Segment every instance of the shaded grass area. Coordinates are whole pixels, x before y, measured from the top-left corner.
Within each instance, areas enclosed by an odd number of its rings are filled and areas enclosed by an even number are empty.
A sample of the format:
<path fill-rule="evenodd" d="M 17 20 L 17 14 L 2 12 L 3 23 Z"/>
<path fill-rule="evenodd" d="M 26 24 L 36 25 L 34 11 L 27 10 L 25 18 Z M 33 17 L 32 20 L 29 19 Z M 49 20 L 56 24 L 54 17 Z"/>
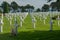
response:
<path fill-rule="evenodd" d="M 60 30 L 50 31 L 52 32 L 48 31 L 40 31 L 34 30 L 34 31 L 22 32 L 24 31 L 19 32 L 17 36 L 11 36 L 10 33 L 2 34 L 0 34 L 0 40 L 60 40 Z"/>

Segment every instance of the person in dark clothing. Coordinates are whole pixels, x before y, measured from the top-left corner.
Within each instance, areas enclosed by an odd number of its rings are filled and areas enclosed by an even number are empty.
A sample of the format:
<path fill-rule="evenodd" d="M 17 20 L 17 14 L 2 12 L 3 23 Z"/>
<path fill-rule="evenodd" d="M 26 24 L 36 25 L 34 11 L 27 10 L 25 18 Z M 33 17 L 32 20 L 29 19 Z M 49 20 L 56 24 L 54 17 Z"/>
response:
<path fill-rule="evenodd" d="M 18 25 L 17 21 L 15 21 L 14 28 L 12 28 L 12 35 L 15 36 L 16 36 L 18 31 L 17 32 Z"/>
<path fill-rule="evenodd" d="M 51 17 L 50 19 L 50 31 L 52 31 L 53 27 L 53 21 Z"/>

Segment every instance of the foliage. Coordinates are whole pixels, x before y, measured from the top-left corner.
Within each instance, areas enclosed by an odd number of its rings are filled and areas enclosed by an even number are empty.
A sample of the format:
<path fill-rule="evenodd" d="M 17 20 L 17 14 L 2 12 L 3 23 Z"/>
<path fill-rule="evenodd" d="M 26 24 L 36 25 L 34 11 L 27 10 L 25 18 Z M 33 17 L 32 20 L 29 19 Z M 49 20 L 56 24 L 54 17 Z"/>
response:
<path fill-rule="evenodd" d="M 11 7 L 12 7 L 14 11 L 18 9 L 18 4 L 14 1 L 12 2 L 11 3 Z"/>
<path fill-rule="evenodd" d="M 8 13 L 9 11 L 9 4 L 8 3 L 4 1 L 1 5 L 2 5 L 3 11 L 3 13 Z"/>
<path fill-rule="evenodd" d="M 36 8 L 36 12 L 40 12 L 41 11 L 39 7 L 37 10 Z"/>
<path fill-rule="evenodd" d="M 55 10 L 60 11 L 60 0 L 55 1 L 57 2 L 52 2 L 51 5 L 53 12 Z M 51 1 L 53 0 L 49 0 L 49 2 Z"/>
<path fill-rule="evenodd" d="M 0 13 L 2 13 L 2 10 L 0 10 Z"/>
<path fill-rule="evenodd" d="M 42 11 L 46 12 L 44 11 L 49 11 L 49 5 L 45 4 L 44 5 L 42 8 Z"/>
<path fill-rule="evenodd" d="M 28 4 L 25 6 L 25 9 L 27 9 L 27 11 L 33 11 L 34 9 L 34 7 Z"/>

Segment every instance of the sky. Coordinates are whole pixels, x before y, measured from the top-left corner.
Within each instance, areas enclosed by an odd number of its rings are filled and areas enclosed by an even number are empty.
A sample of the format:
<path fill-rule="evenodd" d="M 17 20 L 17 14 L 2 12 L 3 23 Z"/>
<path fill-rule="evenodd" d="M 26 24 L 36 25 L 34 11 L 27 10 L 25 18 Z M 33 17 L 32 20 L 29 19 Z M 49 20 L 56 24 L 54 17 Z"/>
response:
<path fill-rule="evenodd" d="M 57 0 L 50 1 L 52 2 L 47 3 L 47 0 L 0 0 L 0 6 L 3 1 L 7 1 L 9 4 L 13 1 L 17 2 L 18 5 L 23 6 L 24 6 L 28 4 L 32 5 L 36 8 L 40 8 L 45 4 L 51 5 L 50 4 L 50 3 L 55 1 Z"/>

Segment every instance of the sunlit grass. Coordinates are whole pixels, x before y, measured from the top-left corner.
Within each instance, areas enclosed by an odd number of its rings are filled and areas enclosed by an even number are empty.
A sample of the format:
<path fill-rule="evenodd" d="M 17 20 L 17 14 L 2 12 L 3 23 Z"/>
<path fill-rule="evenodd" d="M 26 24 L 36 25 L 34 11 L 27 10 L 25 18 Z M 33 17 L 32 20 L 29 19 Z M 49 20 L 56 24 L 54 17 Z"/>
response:
<path fill-rule="evenodd" d="M 18 30 L 18 35 L 16 36 L 15 37 L 10 35 L 11 31 L 11 27 L 14 27 L 14 16 L 12 22 L 12 26 L 10 26 L 9 21 L 5 16 L 4 19 L 4 23 L 3 28 L 3 32 L 4 33 L 0 34 L 0 40 L 60 40 L 60 24 L 58 27 L 57 22 L 57 20 L 54 20 L 53 29 L 53 31 L 52 32 L 48 31 L 50 30 L 50 21 L 49 23 L 50 19 L 51 18 L 47 17 L 46 22 L 46 24 L 43 23 L 43 19 L 41 20 L 37 18 L 35 19 L 37 20 L 36 24 L 36 28 L 34 29 L 32 25 L 32 21 L 30 15 L 28 15 L 24 21 L 23 24 L 22 29 L 20 26 L 20 22 L 19 17 L 17 17 L 17 21 L 19 25 Z"/>

